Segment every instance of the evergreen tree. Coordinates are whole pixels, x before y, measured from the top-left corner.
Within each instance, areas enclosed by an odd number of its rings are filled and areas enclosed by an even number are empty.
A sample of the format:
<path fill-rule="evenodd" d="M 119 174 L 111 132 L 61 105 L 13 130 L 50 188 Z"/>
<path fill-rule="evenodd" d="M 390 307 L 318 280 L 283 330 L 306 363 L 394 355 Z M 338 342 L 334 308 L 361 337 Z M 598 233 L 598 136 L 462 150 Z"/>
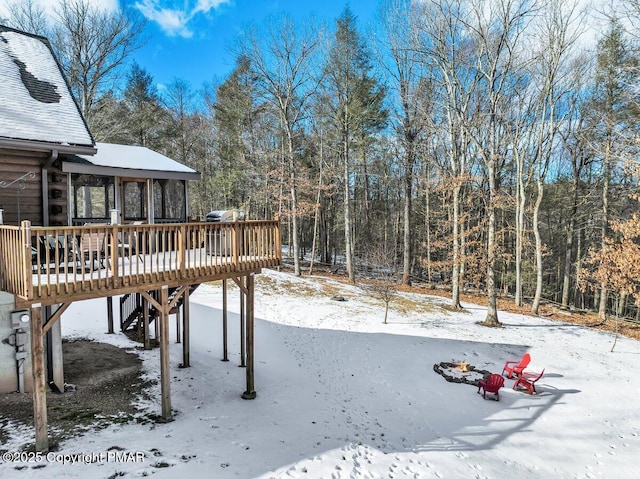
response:
<path fill-rule="evenodd" d="M 126 86 L 123 94 L 119 116 L 123 127 L 123 135 L 121 139 L 123 143 L 144 146 L 157 150 L 160 146 L 160 126 L 161 120 L 164 115 L 164 111 L 160 103 L 160 98 L 153 81 L 153 77 L 149 73 L 134 62 L 127 76 Z"/>
<path fill-rule="evenodd" d="M 634 89 L 637 82 L 637 60 L 629 43 L 624 37 L 624 33 L 619 23 L 613 19 L 608 33 L 598 42 L 596 74 L 591 107 L 588 116 L 591 128 L 591 143 L 596 157 L 600 160 L 602 173 L 601 193 L 602 203 L 600 225 L 601 248 L 605 248 L 608 231 L 608 223 L 611 215 L 610 206 L 610 189 L 612 177 L 617 167 L 617 159 L 622 156 L 630 143 L 631 132 L 634 128 L 637 102 L 635 96 Z M 605 319 L 607 303 L 607 283 L 603 281 L 600 288 L 599 314 L 601 318 Z"/>
<path fill-rule="evenodd" d="M 356 18 L 347 6 L 336 22 L 337 27 L 333 45 L 330 51 L 325 71 L 326 77 L 326 88 L 330 105 L 330 112 L 342 165 L 342 184 L 344 200 L 344 222 L 346 266 L 350 282 L 355 282 L 354 259 L 354 249 L 355 229 L 353 223 L 353 192 L 355 171 L 353 167 L 356 144 L 365 153 L 367 144 L 373 134 L 381 131 L 387 120 L 387 111 L 382 107 L 386 92 L 373 75 L 369 49 L 356 28 Z"/>
<path fill-rule="evenodd" d="M 238 206 L 245 201 L 243 189 L 247 183 L 249 148 L 248 140 L 251 136 L 251 124 L 253 105 L 253 89 L 248 60 L 241 56 L 236 61 L 236 67 L 229 76 L 216 90 L 215 100 L 209 102 L 213 117 L 213 127 L 216 134 L 214 148 L 217 166 L 211 173 L 212 191 L 216 192 L 216 202 L 225 207 L 231 207 Z"/>

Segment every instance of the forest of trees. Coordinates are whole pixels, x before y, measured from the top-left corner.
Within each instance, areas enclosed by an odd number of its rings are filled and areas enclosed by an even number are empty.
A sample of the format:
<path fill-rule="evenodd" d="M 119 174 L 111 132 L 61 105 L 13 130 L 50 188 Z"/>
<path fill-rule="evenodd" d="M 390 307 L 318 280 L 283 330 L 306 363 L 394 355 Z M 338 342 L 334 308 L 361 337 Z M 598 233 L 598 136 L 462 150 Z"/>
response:
<path fill-rule="evenodd" d="M 49 37 L 96 140 L 147 146 L 201 171 L 203 180 L 190 184 L 190 212 L 199 218 L 212 209 L 243 208 L 251 219 L 278 217 L 282 222 L 283 244 L 289 245 L 296 274 L 301 274 L 304 258 L 342 268 L 354 283 L 369 251 L 387 251 L 403 283 L 422 280 L 450 287 L 452 307 L 457 308 L 464 289 L 480 290 L 488 295 L 487 325 L 499 325 L 495 297 L 508 294 L 517 305 L 529 304 L 535 314 L 544 300 L 567 308 L 591 309 L 601 314 L 640 315 L 637 307 L 640 222 L 636 216 L 639 98 L 640 54 L 634 28 L 640 20 L 640 0 L 624 0 L 621 11 L 581 11 L 579 0 L 382 0 L 375 25 L 361 25 L 347 6 L 337 20 L 295 22 L 283 15 L 247 29 L 234 43 L 235 67 L 227 77 L 198 88 L 178 77 L 160 92 L 145 66 L 130 62 L 131 56 L 144 42 L 144 22 L 132 12 L 102 13 L 84 0 L 63 0 L 53 21 L 30 0 L 17 0 L 4 24 Z M 598 33 L 589 27 L 597 16 L 607 27 Z"/>

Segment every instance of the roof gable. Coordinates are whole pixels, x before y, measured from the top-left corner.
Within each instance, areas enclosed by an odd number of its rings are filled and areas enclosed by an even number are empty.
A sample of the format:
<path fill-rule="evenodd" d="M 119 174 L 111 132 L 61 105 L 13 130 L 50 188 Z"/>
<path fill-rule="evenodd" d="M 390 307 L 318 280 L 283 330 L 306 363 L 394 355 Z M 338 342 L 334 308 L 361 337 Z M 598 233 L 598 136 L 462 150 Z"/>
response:
<path fill-rule="evenodd" d="M 48 42 L 45 38 L 27 34 L 0 25 L 0 80 L 2 84 L 0 91 L 0 138 L 35 141 L 65 145 L 94 146 L 94 141 L 64 78 Z"/>

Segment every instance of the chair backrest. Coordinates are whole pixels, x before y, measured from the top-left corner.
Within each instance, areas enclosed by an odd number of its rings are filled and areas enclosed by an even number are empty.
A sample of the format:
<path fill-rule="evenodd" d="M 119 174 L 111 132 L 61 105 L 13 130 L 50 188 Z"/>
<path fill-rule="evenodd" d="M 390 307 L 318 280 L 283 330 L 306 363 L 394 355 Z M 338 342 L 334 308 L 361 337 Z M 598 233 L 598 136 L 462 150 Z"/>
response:
<path fill-rule="evenodd" d="M 530 383 L 534 383 L 540 379 L 543 375 L 545 371 L 545 369 L 543 369 L 537 377 L 533 376 L 530 376 L 527 378 Z"/>
<path fill-rule="evenodd" d="M 525 353 L 518 364 L 514 369 L 516 370 L 520 370 L 520 371 L 526 367 L 527 367 L 531 360 L 530 354 L 529 353 Z"/>
<path fill-rule="evenodd" d="M 84 252 L 103 252 L 105 248 L 106 240 L 106 234 L 103 230 L 98 232 L 83 232 L 81 239 L 80 249 Z M 100 224 L 89 224 L 92 226 L 105 226 L 107 225 L 102 223 Z"/>
<path fill-rule="evenodd" d="M 142 235 L 137 234 L 140 232 L 136 229 L 133 229 L 125 235 L 125 241 L 128 245 L 132 252 L 137 252 L 140 246 L 139 241 Z M 128 225 L 132 226 L 136 226 L 141 225 L 145 223 L 144 221 L 133 221 Z"/>
<path fill-rule="evenodd" d="M 500 374 L 491 373 L 486 380 L 486 390 L 491 391 L 496 391 L 503 387 L 505 378 Z"/>

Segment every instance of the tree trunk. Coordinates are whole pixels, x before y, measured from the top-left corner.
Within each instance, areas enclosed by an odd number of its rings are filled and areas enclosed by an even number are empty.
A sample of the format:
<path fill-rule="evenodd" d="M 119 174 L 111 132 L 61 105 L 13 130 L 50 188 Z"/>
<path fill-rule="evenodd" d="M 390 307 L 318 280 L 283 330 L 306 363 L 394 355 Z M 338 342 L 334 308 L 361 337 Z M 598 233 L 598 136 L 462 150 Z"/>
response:
<path fill-rule="evenodd" d="M 496 242 L 496 215 L 495 211 L 496 205 L 496 161 L 492 153 L 487 162 L 487 169 L 489 188 L 489 198 L 487 210 L 487 276 L 486 280 L 487 284 L 487 313 L 486 318 L 483 324 L 492 327 L 498 327 L 502 325 L 498 319 L 497 304 L 497 294 L 495 280 Z"/>
<path fill-rule="evenodd" d="M 344 172 L 343 182 L 344 184 L 344 218 L 345 240 L 345 255 L 348 278 L 350 283 L 355 284 L 355 274 L 353 262 L 354 258 L 353 251 L 351 207 L 350 180 L 349 156 L 348 135 L 344 133 L 343 142 L 343 150 Z"/>
<path fill-rule="evenodd" d="M 543 180 L 540 177 L 537 182 L 537 197 L 534 205 L 533 218 L 533 226 L 535 241 L 536 273 L 536 289 L 531 309 L 533 314 L 538 314 L 541 299 L 543 275 L 542 252 L 542 242 L 539 225 L 539 216 L 540 206 L 543 200 L 544 188 Z"/>
<path fill-rule="evenodd" d="M 524 182 L 522 177 L 524 168 L 522 164 L 523 158 L 517 158 L 517 178 L 518 196 L 516 218 L 516 238 L 515 267 L 516 271 L 515 276 L 515 298 L 514 302 L 516 306 L 523 306 L 523 301 L 522 266 L 523 258 L 525 219 L 526 194 Z"/>
<path fill-rule="evenodd" d="M 607 137 L 607 142 L 604 161 L 604 166 L 602 200 L 603 204 L 602 209 L 601 238 L 601 248 L 605 248 L 605 243 L 608 225 L 608 195 L 610 178 L 611 174 L 610 170 L 611 154 L 611 133 L 609 133 Z M 599 306 L 599 316 L 601 320 L 605 320 L 606 318 L 607 296 L 608 298 L 607 284 L 603 281 L 601 284 L 601 288 Z"/>
<path fill-rule="evenodd" d="M 460 228 L 459 219 L 459 208 L 461 187 L 457 183 L 453 190 L 452 205 L 453 212 L 452 227 L 452 252 L 453 256 L 452 261 L 452 289 L 451 306 L 456 309 L 461 308 L 460 299 L 460 287 L 459 283 L 460 263 L 460 243 L 459 232 Z"/>
<path fill-rule="evenodd" d="M 323 145 L 321 137 L 320 148 L 319 177 L 318 182 L 318 189 L 316 197 L 316 202 L 314 210 L 314 219 L 313 234 L 311 254 L 310 260 L 309 275 L 313 274 L 314 263 L 316 254 L 317 244 L 316 240 L 318 235 L 320 205 L 321 194 L 323 185 Z"/>
<path fill-rule="evenodd" d="M 431 252 L 431 237 L 430 233 L 431 219 L 430 192 L 430 164 L 431 163 L 427 162 L 426 169 L 426 181 L 425 204 L 425 220 L 426 242 L 426 252 L 427 272 L 427 276 L 429 283 L 432 281 Z"/>
<path fill-rule="evenodd" d="M 287 135 L 287 149 L 288 163 L 290 171 L 291 214 L 291 231 L 293 247 L 294 272 L 295 276 L 301 276 L 300 259 L 299 231 L 298 224 L 297 197 L 296 172 L 293 141 L 293 134 L 288 124 L 286 129 Z"/>
<path fill-rule="evenodd" d="M 403 265 L 402 284 L 406 285 L 410 284 L 410 279 L 411 259 L 412 255 L 411 248 L 411 222 L 410 224 L 412 208 L 412 191 L 413 177 L 412 173 L 413 167 L 413 160 L 409 157 L 413 156 L 413 152 L 409 151 L 407 153 L 405 177 L 404 225 L 403 240 Z"/>
<path fill-rule="evenodd" d="M 565 245 L 563 284 L 561 304 L 563 308 L 568 308 L 569 306 L 570 285 L 571 277 L 571 262 L 574 238 L 574 234 L 578 204 L 578 191 L 579 185 L 578 174 L 574 173 L 573 184 L 573 201 L 569 223 L 566 234 Z"/>

